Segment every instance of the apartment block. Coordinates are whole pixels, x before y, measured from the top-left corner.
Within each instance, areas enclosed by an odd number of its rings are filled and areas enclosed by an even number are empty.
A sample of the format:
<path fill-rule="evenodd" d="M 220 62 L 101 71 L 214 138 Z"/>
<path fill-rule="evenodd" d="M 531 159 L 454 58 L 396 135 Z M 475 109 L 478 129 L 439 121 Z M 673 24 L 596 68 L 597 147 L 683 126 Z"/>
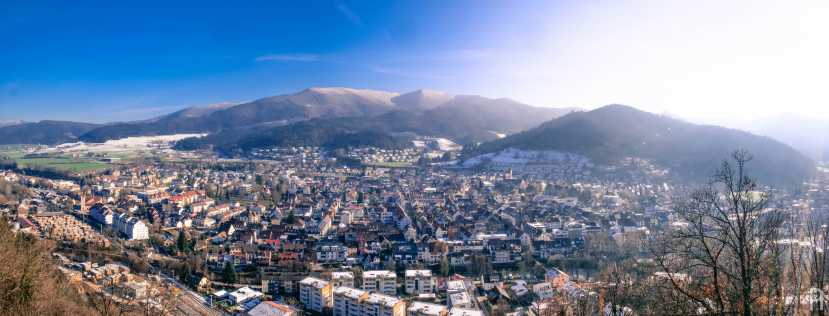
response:
<path fill-rule="evenodd" d="M 327 309 L 331 308 L 333 304 L 332 290 L 333 286 L 329 282 L 319 279 L 311 277 L 308 277 L 300 281 L 300 302 L 304 305 L 307 310 L 314 311 L 320 313 Z"/>

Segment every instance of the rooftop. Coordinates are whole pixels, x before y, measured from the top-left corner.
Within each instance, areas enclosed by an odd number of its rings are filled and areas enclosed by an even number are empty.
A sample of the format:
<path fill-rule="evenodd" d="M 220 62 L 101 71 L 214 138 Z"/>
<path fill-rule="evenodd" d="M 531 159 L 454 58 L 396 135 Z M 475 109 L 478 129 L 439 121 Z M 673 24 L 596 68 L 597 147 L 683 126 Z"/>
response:
<path fill-rule="evenodd" d="M 396 278 L 396 274 L 394 272 L 386 270 L 370 270 L 372 271 L 367 271 L 363 272 L 363 278 Z"/>
<path fill-rule="evenodd" d="M 366 302 L 376 305 L 382 305 L 388 307 L 393 307 L 399 303 L 402 302 L 399 298 L 380 294 L 372 293 L 366 298 Z"/>
<path fill-rule="evenodd" d="M 405 274 L 407 278 L 408 277 L 416 277 L 420 276 L 425 277 L 431 277 L 433 273 L 429 270 L 406 270 Z"/>
<path fill-rule="evenodd" d="M 312 277 L 307 277 L 299 282 L 301 283 L 299 284 L 304 285 L 311 286 L 318 289 L 321 289 L 328 285 L 327 281 Z"/>
<path fill-rule="evenodd" d="M 449 313 L 448 316 L 483 316 L 483 314 L 481 311 L 477 310 L 461 308 L 452 308 Z"/>
<path fill-rule="evenodd" d="M 334 296 L 343 296 L 352 299 L 357 300 L 363 297 L 368 294 L 368 292 L 357 289 L 346 287 L 338 287 L 334 289 Z"/>
<path fill-rule="evenodd" d="M 412 301 L 408 310 L 411 313 L 419 313 L 423 315 L 433 315 L 437 316 L 441 315 L 441 312 L 446 312 L 447 310 L 446 306 L 436 304 L 414 301 Z"/>

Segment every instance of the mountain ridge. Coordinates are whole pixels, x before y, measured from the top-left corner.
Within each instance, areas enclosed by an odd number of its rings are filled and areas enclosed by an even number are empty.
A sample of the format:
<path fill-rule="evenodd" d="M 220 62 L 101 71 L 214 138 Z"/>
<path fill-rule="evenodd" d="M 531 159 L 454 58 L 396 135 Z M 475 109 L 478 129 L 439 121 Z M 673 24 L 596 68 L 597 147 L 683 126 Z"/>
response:
<path fill-rule="evenodd" d="M 469 158 L 480 154 L 496 152 L 510 148 L 529 150 L 556 150 L 584 155 L 600 163 L 613 163 L 625 157 L 635 157 L 649 159 L 678 172 L 689 178 L 700 179 L 710 176 L 710 167 L 717 165 L 734 150 L 745 149 L 755 154 L 755 167 L 760 170 L 758 174 L 763 178 L 780 179 L 790 183 L 805 179 L 814 171 L 814 162 L 788 145 L 768 137 L 755 135 L 745 131 L 710 125 L 693 124 L 668 117 L 639 110 L 630 106 L 613 104 L 590 111 L 577 111 L 549 121 L 529 130 L 465 149 L 464 157 Z"/>
<path fill-rule="evenodd" d="M 143 136 L 182 133 L 218 133 L 228 130 L 261 126 L 282 126 L 318 118 L 376 117 L 402 110 L 418 113 L 435 113 L 449 124 L 476 119 L 479 125 L 495 125 L 494 131 L 501 133 L 512 133 L 529 128 L 545 120 L 563 114 L 568 110 L 535 107 L 507 99 L 493 99 L 477 96 L 451 95 L 447 93 L 423 89 L 403 94 L 392 92 L 365 89 L 312 87 L 295 93 L 272 96 L 209 111 L 189 108 L 149 121 L 112 124 L 91 131 L 81 136 L 81 140 L 89 142 L 103 142 L 107 140 L 133 136 Z M 192 116 L 181 115 L 190 109 L 203 115 Z M 474 137 L 475 141 L 487 138 Z"/>

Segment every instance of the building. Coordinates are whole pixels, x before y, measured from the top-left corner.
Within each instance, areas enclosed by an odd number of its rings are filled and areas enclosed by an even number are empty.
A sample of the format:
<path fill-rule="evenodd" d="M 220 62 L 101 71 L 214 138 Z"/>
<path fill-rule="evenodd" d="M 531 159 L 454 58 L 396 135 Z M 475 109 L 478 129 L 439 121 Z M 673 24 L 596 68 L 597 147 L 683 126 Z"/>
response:
<path fill-rule="evenodd" d="M 334 301 L 333 316 L 406 316 L 406 305 L 404 301 L 396 297 L 375 293 L 371 293 L 353 288 L 341 287 L 334 288 Z"/>
<path fill-rule="evenodd" d="M 450 307 L 457 308 L 470 308 L 474 307 L 473 301 L 467 291 L 459 292 L 449 294 L 448 301 Z"/>
<path fill-rule="evenodd" d="M 263 297 L 265 295 L 262 293 L 254 290 L 248 287 L 243 287 L 227 294 L 226 296 L 231 304 L 236 305 L 242 304 L 249 301 L 254 299 Z"/>
<path fill-rule="evenodd" d="M 483 312 L 479 310 L 470 309 L 464 308 L 452 308 L 449 312 L 447 316 L 483 316 Z"/>
<path fill-rule="evenodd" d="M 271 301 L 266 301 L 260 303 L 244 315 L 251 316 L 298 316 L 299 314 L 296 309 L 286 305 L 281 304 Z"/>
<path fill-rule="evenodd" d="M 333 316 L 362 316 L 362 302 L 368 295 L 368 293 L 364 291 L 352 288 L 342 287 L 336 287 L 333 292 Z"/>
<path fill-rule="evenodd" d="M 410 305 L 407 310 L 407 316 L 447 316 L 448 310 L 445 306 L 441 305 L 422 302 L 413 301 Z"/>
<path fill-rule="evenodd" d="M 149 234 L 148 227 L 140 220 L 125 213 L 114 212 L 107 207 L 101 205 L 97 205 L 90 210 L 90 216 L 98 222 L 105 225 L 109 226 L 113 229 L 125 235 L 130 240 L 145 240 L 149 239 Z"/>
<path fill-rule="evenodd" d="M 450 307 L 457 308 L 471 308 L 476 307 L 469 294 L 467 282 L 464 280 L 453 280 L 446 283 L 447 289 L 447 296 L 448 294 L 447 302 Z"/>
<path fill-rule="evenodd" d="M 387 295 L 396 295 L 397 291 L 396 275 L 394 272 L 385 270 L 373 270 L 363 272 L 363 280 L 362 289 L 366 291 L 379 293 Z"/>
<path fill-rule="evenodd" d="M 113 211 L 107 207 L 99 204 L 95 206 L 91 209 L 89 213 L 92 218 L 98 222 L 107 225 L 113 225 Z"/>
<path fill-rule="evenodd" d="M 311 277 L 308 277 L 300 281 L 300 302 L 304 305 L 307 310 L 314 311 L 320 313 L 332 307 L 332 286 L 329 282 L 319 279 Z"/>
<path fill-rule="evenodd" d="M 405 316 L 406 310 L 406 305 L 404 301 L 396 297 L 373 293 L 368 295 L 362 305 L 363 312 L 362 316 Z"/>
<path fill-rule="evenodd" d="M 352 272 L 331 272 L 331 282 L 334 287 L 345 287 L 354 288 L 354 276 Z"/>
<path fill-rule="evenodd" d="M 343 262 L 347 259 L 348 255 L 348 248 L 344 245 L 339 244 L 335 243 L 321 243 L 316 246 L 315 252 L 316 252 L 317 261 L 321 263 L 332 263 Z"/>
<path fill-rule="evenodd" d="M 113 217 L 113 227 L 118 231 L 125 235 L 130 240 L 145 240 L 149 239 L 148 227 L 142 221 L 137 218 L 129 216 L 124 213 L 119 213 Z"/>
<path fill-rule="evenodd" d="M 429 294 L 433 293 L 434 289 L 434 283 L 431 271 L 429 270 L 406 270 L 405 275 L 405 293 L 412 295 L 425 294 Z"/>

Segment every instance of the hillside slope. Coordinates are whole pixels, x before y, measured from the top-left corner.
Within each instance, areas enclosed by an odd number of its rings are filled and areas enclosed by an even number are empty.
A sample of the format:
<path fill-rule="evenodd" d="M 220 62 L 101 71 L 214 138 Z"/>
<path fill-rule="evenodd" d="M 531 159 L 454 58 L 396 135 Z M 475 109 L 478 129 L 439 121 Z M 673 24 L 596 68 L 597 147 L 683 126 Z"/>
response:
<path fill-rule="evenodd" d="M 44 121 L 29 123 L 23 123 L 2 127 L 0 127 L 0 144 L 40 144 L 51 145 L 77 141 L 81 135 L 100 126 L 96 124 L 73 122 L 44 120 Z"/>
<path fill-rule="evenodd" d="M 705 179 L 733 150 L 746 149 L 755 155 L 752 165 L 755 174 L 770 183 L 797 183 L 814 172 L 814 162 L 789 146 L 772 139 L 751 134 L 747 132 L 708 125 L 697 125 L 642 111 L 624 105 L 610 105 L 588 112 L 575 112 L 547 122 L 533 129 L 467 149 L 464 156 L 468 157 L 513 148 L 529 150 L 554 150 L 582 154 L 599 163 L 611 164 L 625 157 L 636 157 L 648 159 L 667 167 L 690 179 Z"/>

